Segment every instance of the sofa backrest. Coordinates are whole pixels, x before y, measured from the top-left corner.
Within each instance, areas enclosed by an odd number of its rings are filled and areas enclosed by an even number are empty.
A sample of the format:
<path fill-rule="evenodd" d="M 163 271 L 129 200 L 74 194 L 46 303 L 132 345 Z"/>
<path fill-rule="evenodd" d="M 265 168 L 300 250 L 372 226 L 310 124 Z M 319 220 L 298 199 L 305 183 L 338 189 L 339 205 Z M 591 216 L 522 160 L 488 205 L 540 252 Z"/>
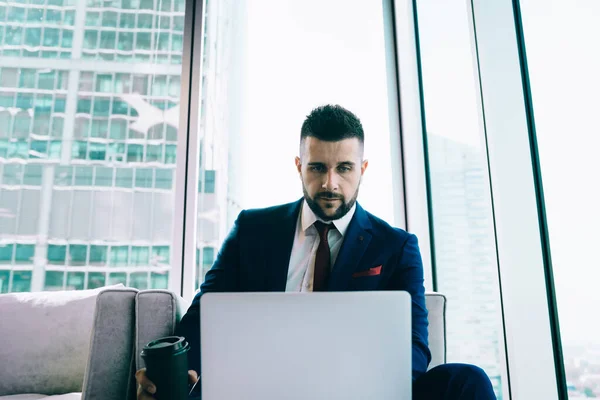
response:
<path fill-rule="evenodd" d="M 133 288 L 125 288 L 117 289 L 111 288 L 103 291 L 98 295 L 94 315 L 94 327 L 91 333 L 85 378 L 83 381 L 82 400 L 135 400 L 136 385 L 134 377 L 135 368 L 135 300 L 138 290 Z"/>

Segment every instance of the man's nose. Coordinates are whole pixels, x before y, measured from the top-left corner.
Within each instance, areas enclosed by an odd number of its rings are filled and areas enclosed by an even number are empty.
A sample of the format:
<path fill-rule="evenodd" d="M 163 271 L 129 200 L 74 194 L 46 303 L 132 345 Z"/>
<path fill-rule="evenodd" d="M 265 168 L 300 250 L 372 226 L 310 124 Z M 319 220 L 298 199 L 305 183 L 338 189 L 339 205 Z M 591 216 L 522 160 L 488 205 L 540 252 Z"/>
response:
<path fill-rule="evenodd" d="M 338 176 L 334 169 L 329 169 L 326 175 L 325 176 L 325 180 L 322 187 L 327 190 L 330 191 L 337 191 L 338 189 Z"/>

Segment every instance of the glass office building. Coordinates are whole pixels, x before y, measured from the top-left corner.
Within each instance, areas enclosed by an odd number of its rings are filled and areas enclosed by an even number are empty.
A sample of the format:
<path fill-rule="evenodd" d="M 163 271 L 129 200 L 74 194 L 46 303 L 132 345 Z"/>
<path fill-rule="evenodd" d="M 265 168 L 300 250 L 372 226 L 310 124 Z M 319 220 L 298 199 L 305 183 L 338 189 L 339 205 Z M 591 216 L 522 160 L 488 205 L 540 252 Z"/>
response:
<path fill-rule="evenodd" d="M 44 1 L 0 2 L 0 290 L 6 292 L 93 288 L 118 283 L 139 288 L 167 288 L 171 265 L 175 175 L 177 153 L 185 2 L 142 0 L 105 1 L 48 0 Z M 223 130 L 222 119 L 214 119 L 199 127 L 206 134 L 200 143 L 199 218 L 197 261 L 199 281 L 213 262 L 217 247 L 224 235 L 227 209 L 235 209 L 235 202 L 223 195 L 228 183 L 226 178 L 227 140 L 213 134 L 210 130 Z M 203 103 L 210 107 L 219 95 L 211 65 L 226 58 L 226 49 L 216 53 L 207 50 L 204 57 L 205 71 Z M 220 29 L 221 20 L 205 24 Z"/>
<path fill-rule="evenodd" d="M 503 345 L 502 341 L 500 305 L 498 287 L 497 265 L 494 258 L 494 234 L 485 170 L 484 158 L 477 148 L 440 135 L 428 133 L 429 151 L 439 156 L 431 158 L 431 171 L 433 213 L 438 284 L 439 291 L 445 294 L 448 300 L 447 311 L 447 335 L 450 339 L 446 357 L 454 362 L 466 362 L 480 366 L 488 373 L 499 400 L 503 398 L 502 387 Z"/>

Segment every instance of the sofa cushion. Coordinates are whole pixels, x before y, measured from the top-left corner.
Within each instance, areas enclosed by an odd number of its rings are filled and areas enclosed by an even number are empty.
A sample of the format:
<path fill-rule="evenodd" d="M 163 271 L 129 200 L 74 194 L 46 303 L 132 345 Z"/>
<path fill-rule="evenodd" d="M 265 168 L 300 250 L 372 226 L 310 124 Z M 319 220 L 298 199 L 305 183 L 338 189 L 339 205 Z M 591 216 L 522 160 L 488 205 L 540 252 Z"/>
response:
<path fill-rule="evenodd" d="M 0 337 L 5 339 L 4 345 L 0 347 L 0 396 L 27 393 L 41 393 L 46 395 L 61 394 L 81 391 L 88 355 L 96 298 L 105 287 L 92 290 L 0 294 Z"/>

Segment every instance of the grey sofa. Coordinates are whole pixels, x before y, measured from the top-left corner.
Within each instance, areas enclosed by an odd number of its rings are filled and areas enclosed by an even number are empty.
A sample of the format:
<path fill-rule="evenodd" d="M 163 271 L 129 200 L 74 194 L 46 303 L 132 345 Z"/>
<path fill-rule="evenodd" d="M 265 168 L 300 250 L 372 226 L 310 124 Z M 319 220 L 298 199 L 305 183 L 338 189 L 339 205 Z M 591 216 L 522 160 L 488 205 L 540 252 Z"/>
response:
<path fill-rule="evenodd" d="M 135 398 L 134 372 L 145 365 L 139 354 L 144 344 L 157 337 L 172 335 L 178 322 L 189 305 L 180 297 L 166 290 L 142 290 L 117 286 L 98 289 L 73 292 L 49 292 L 8 294 L 0 295 L 0 337 L 7 338 L 0 346 L 0 400 L 46 400 L 129 400 Z M 426 293 L 426 301 L 429 312 L 429 338 L 432 357 L 430 368 L 445 362 L 445 296 L 435 293 Z"/>

